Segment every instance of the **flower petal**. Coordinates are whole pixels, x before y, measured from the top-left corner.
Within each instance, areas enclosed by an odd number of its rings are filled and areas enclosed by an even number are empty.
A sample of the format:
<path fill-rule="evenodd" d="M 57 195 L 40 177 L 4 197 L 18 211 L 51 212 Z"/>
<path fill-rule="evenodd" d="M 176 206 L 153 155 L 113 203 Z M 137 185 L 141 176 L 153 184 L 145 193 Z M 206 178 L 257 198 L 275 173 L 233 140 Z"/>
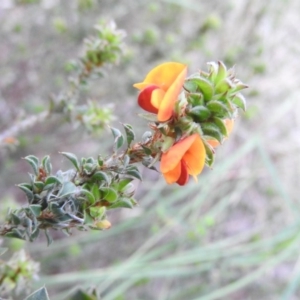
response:
<path fill-rule="evenodd" d="M 152 84 L 156 85 L 160 87 L 166 91 L 172 84 L 181 72 L 185 69 L 186 69 L 186 65 L 180 63 L 174 62 L 168 62 L 159 65 L 150 71 L 147 75 L 143 81 L 144 82 L 134 84 L 133 86 L 138 89 L 144 89 L 147 85 Z"/>
<path fill-rule="evenodd" d="M 179 162 L 173 169 L 167 172 L 163 173 L 163 175 L 167 183 L 170 184 L 177 182 L 177 181 L 180 177 L 181 173 L 181 163 Z"/>
<path fill-rule="evenodd" d="M 140 107 L 149 112 L 157 114 L 159 109 L 152 105 L 151 98 L 152 100 L 152 94 L 153 94 L 155 90 L 159 89 L 158 87 L 154 85 L 151 85 L 141 91 L 138 97 L 138 103 Z"/>
<path fill-rule="evenodd" d="M 182 186 L 186 184 L 187 184 L 188 180 L 189 180 L 189 176 L 186 164 L 185 163 L 182 159 L 181 162 L 181 172 L 179 177 L 177 181 L 175 182 L 178 184 Z"/>
<path fill-rule="evenodd" d="M 157 111 L 158 113 L 159 109 L 159 108 L 163 100 L 165 95 L 165 91 L 159 88 L 158 88 L 154 90 L 153 91 L 153 92 L 151 96 L 151 103 L 153 106 L 158 108 Z"/>
<path fill-rule="evenodd" d="M 174 169 L 179 163 L 183 157 L 185 153 L 186 153 L 193 143 L 198 136 L 197 134 L 194 134 L 190 136 L 181 140 L 175 144 L 166 152 L 162 154 L 160 168 L 162 173 L 166 173 Z"/>
<path fill-rule="evenodd" d="M 189 174 L 194 176 L 200 174 L 204 168 L 205 162 L 206 153 L 204 145 L 202 140 L 200 136 L 196 134 L 193 134 L 196 136 L 193 142 L 189 148 L 184 155 L 182 159 L 185 163 Z"/>
<path fill-rule="evenodd" d="M 185 67 L 178 75 L 166 92 L 166 93 L 163 99 L 159 108 L 158 115 L 158 120 L 162 122 L 166 121 L 172 117 L 173 111 L 175 103 L 177 100 L 183 86 L 184 82 L 187 72 L 187 68 Z"/>

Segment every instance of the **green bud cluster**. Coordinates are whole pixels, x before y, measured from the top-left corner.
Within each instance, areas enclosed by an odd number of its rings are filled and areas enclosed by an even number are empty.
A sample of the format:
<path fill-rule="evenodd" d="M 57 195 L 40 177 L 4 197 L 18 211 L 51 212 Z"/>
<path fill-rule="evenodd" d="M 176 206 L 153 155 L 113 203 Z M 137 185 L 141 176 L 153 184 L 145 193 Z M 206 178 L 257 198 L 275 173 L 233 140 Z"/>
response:
<path fill-rule="evenodd" d="M 124 31 L 116 29 L 116 26 L 114 22 L 110 22 L 106 23 L 102 22 L 95 26 L 96 32 L 97 30 L 97 35 L 85 40 L 85 53 L 82 59 L 87 71 L 89 72 L 93 69 L 101 66 L 105 63 L 117 63 L 123 50 L 123 44 L 122 42 L 125 35 Z"/>
<path fill-rule="evenodd" d="M 12 257 L 8 260 L 4 261 L 0 259 L 0 295 L 3 297 L 19 296 L 25 292 L 23 291 L 29 292 L 30 288 L 30 284 L 33 279 L 37 277 L 39 270 L 39 263 L 34 261 L 26 254 L 24 250 L 20 250 L 22 251 L 15 252 Z M 4 253 L 8 249 L 0 248 L 0 255 Z"/>
<path fill-rule="evenodd" d="M 227 69 L 223 62 L 217 62 L 219 63 L 213 62 L 208 63 L 209 69 L 209 73 L 201 71 L 193 75 L 186 80 L 184 86 L 185 92 L 185 96 L 187 100 L 186 113 L 186 117 L 193 125 L 197 124 L 197 129 L 203 138 L 203 140 L 216 140 L 220 143 L 228 136 L 227 129 L 224 122 L 227 119 L 233 119 L 236 117 L 238 108 L 245 110 L 246 108 L 246 102 L 244 96 L 239 92 L 243 89 L 247 88 L 247 86 L 235 77 L 234 70 L 233 68 Z M 207 161 L 207 165 L 212 165 L 214 152 L 211 146 L 206 143 Z"/>

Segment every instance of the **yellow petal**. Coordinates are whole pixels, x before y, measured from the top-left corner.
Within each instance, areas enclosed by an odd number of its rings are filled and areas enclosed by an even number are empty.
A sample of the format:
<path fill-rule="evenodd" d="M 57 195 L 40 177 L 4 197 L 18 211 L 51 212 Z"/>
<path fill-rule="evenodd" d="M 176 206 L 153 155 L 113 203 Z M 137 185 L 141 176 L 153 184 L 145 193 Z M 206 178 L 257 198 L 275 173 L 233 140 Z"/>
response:
<path fill-rule="evenodd" d="M 177 100 L 183 86 L 187 71 L 187 70 L 186 66 L 178 75 L 173 82 L 169 87 L 159 107 L 158 116 L 158 120 L 162 122 L 166 121 L 170 119 L 173 113 L 175 103 Z"/>
<path fill-rule="evenodd" d="M 181 174 L 181 163 L 178 163 L 173 169 L 167 172 L 163 173 L 163 175 L 167 183 L 170 184 L 177 182 L 177 181 Z"/>
<path fill-rule="evenodd" d="M 152 84 L 157 85 L 166 91 L 171 85 L 182 71 L 186 69 L 186 65 L 180 63 L 174 62 L 168 62 L 159 65 L 150 71 L 147 75 L 143 81 L 144 82 L 134 84 L 133 86 L 138 89 L 143 89 L 148 86 L 146 85 Z"/>
<path fill-rule="evenodd" d="M 198 135 L 194 134 L 190 136 L 181 140 L 175 144 L 166 152 L 162 154 L 160 168 L 162 173 L 166 173 L 174 169 L 179 163 L 185 154 L 191 146 Z"/>
<path fill-rule="evenodd" d="M 160 106 L 162 101 L 163 101 L 163 99 L 165 95 L 165 91 L 161 89 L 157 89 L 153 91 L 151 97 L 151 103 L 154 107 L 159 109 Z"/>
<path fill-rule="evenodd" d="M 206 153 L 204 145 L 202 140 L 200 136 L 196 134 L 193 134 L 196 136 L 193 142 L 187 151 L 184 155 L 182 159 L 186 164 L 188 171 L 189 174 L 194 176 L 200 174 L 204 168 L 205 162 Z"/>
<path fill-rule="evenodd" d="M 136 88 L 138 88 L 136 89 L 142 90 L 149 86 L 149 85 L 153 85 L 150 83 L 140 82 L 142 83 L 137 83 L 132 86 Z"/>

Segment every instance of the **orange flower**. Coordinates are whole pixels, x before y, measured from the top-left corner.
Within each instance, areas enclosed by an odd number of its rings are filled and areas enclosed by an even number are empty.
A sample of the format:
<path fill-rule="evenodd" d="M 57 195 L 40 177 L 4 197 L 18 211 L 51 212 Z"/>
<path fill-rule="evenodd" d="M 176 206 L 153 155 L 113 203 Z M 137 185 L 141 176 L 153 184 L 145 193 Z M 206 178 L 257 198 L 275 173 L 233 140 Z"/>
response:
<path fill-rule="evenodd" d="M 233 129 L 234 124 L 234 120 L 232 119 L 225 119 L 224 121 L 227 131 L 227 136 L 229 136 Z M 207 143 L 210 145 L 214 148 L 218 147 L 220 145 L 219 141 L 215 140 L 207 140 Z"/>
<path fill-rule="evenodd" d="M 160 168 L 163 175 L 167 183 L 171 184 L 176 182 L 180 185 L 185 185 L 188 181 L 190 175 L 195 176 L 201 173 L 205 163 L 205 159 L 206 155 L 205 148 L 200 136 L 198 134 L 194 134 L 190 136 L 181 140 L 176 143 L 166 152 L 162 154 Z"/>
<path fill-rule="evenodd" d="M 157 114 L 157 118 L 159 122 L 164 122 L 170 119 L 172 115 L 175 102 L 177 100 L 183 85 L 186 76 L 187 70 L 186 65 L 180 63 L 172 62 L 168 62 L 159 65 L 150 71 L 145 78 L 143 82 L 134 84 L 133 86 L 141 91 L 138 97 L 138 104 L 145 110 L 149 112 Z"/>

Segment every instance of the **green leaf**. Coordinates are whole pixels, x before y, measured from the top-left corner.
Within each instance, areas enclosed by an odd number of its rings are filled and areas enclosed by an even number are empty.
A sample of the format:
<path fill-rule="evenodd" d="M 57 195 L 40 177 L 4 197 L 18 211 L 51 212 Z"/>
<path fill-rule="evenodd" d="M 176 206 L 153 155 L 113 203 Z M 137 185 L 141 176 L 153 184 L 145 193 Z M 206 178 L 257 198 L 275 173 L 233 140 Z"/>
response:
<path fill-rule="evenodd" d="M 198 88 L 198 84 L 192 79 L 189 79 L 185 81 L 184 85 L 184 89 L 188 91 L 190 93 L 196 93 Z"/>
<path fill-rule="evenodd" d="M 86 197 L 89 203 L 89 204 L 93 205 L 96 201 L 95 197 L 92 192 L 89 191 L 85 189 L 82 189 L 81 191 Z M 99 199 L 99 198 L 100 197 L 96 198 Z"/>
<path fill-rule="evenodd" d="M 216 62 L 208 62 L 207 64 L 209 68 L 209 76 L 208 76 L 210 80 L 214 82 L 218 74 L 218 70 L 219 66 Z"/>
<path fill-rule="evenodd" d="M 25 193 L 29 203 L 33 203 L 32 202 L 34 199 L 34 195 L 32 191 L 28 189 L 25 185 L 21 184 L 18 184 L 20 185 L 16 185 Z"/>
<path fill-rule="evenodd" d="M 92 175 L 92 180 L 103 181 L 105 181 L 107 183 L 111 182 L 110 181 L 109 177 L 106 173 L 101 171 L 98 171 Z"/>
<path fill-rule="evenodd" d="M 84 212 L 84 224 L 93 224 L 94 222 L 94 220 L 86 210 Z"/>
<path fill-rule="evenodd" d="M 57 195 L 57 197 L 62 198 L 68 195 L 75 193 L 77 190 L 77 188 L 75 184 L 71 182 L 68 181 L 68 182 L 63 183 L 63 184 Z"/>
<path fill-rule="evenodd" d="M 21 220 L 18 215 L 14 214 L 16 213 L 11 213 L 10 216 L 10 220 L 14 225 L 18 225 L 21 224 Z"/>
<path fill-rule="evenodd" d="M 30 164 L 33 169 L 35 175 L 37 176 L 39 173 L 39 160 L 36 156 L 30 155 L 28 157 L 27 155 L 24 159 Z"/>
<path fill-rule="evenodd" d="M 93 163 L 89 163 L 87 162 L 83 165 L 83 169 L 85 173 L 86 174 L 90 175 L 91 174 L 95 171 L 97 166 Z"/>
<path fill-rule="evenodd" d="M 108 187 L 102 187 L 101 189 L 100 187 L 100 192 L 101 190 L 104 194 L 103 197 L 106 201 L 111 202 L 111 203 L 116 201 L 118 199 L 118 195 L 116 191 L 112 188 Z"/>
<path fill-rule="evenodd" d="M 146 155 L 151 155 L 152 152 L 151 149 L 142 145 L 141 145 Z"/>
<path fill-rule="evenodd" d="M 124 178 L 126 179 L 122 179 L 118 184 L 118 190 L 121 191 L 125 190 L 127 186 L 130 182 L 132 182 L 133 179 L 131 178 Z"/>
<path fill-rule="evenodd" d="M 40 230 L 39 229 L 37 226 L 32 232 L 29 238 L 32 243 L 39 235 Z"/>
<path fill-rule="evenodd" d="M 128 147 L 130 147 L 131 142 L 135 139 L 135 134 L 131 125 L 129 124 L 123 124 L 125 130 L 127 142 Z"/>
<path fill-rule="evenodd" d="M 39 289 L 34 292 L 25 299 L 26 300 L 50 300 L 46 289 L 47 288 L 43 287 Z"/>
<path fill-rule="evenodd" d="M 92 189 L 91 187 L 91 191 L 96 201 L 100 199 L 100 193 L 99 188 L 97 184 L 93 184 Z"/>
<path fill-rule="evenodd" d="M 42 165 L 47 174 L 47 175 L 51 174 L 52 168 L 52 166 L 50 162 L 50 158 L 48 155 L 44 157 L 42 161 Z"/>
<path fill-rule="evenodd" d="M 68 300 L 97 300 L 99 299 L 95 297 L 97 296 L 91 295 L 81 290 L 79 290 L 75 292 L 75 294 L 71 296 Z"/>
<path fill-rule="evenodd" d="M 126 155 L 123 156 L 123 165 L 125 168 L 129 165 L 130 161 L 130 156 L 126 154 Z"/>
<path fill-rule="evenodd" d="M 5 234 L 5 237 L 16 238 L 20 239 L 25 240 L 25 231 L 23 230 L 24 231 L 15 228 L 14 227 L 11 231 Z"/>
<path fill-rule="evenodd" d="M 245 84 L 239 81 L 237 83 L 235 82 L 234 81 L 235 85 L 230 91 L 230 93 L 234 93 L 246 88 L 248 88 L 248 85 Z"/>
<path fill-rule="evenodd" d="M 227 136 L 228 135 L 227 133 L 227 129 L 225 125 L 223 120 L 219 118 L 215 117 L 213 118 L 212 119 L 212 120 L 216 126 L 218 126 L 219 129 L 223 136 Z"/>
<path fill-rule="evenodd" d="M 135 167 L 131 167 L 129 170 L 129 167 L 126 171 L 126 174 L 135 178 L 138 178 L 136 179 L 142 180 L 141 174 L 140 174 L 139 170 Z"/>
<path fill-rule="evenodd" d="M 79 173 L 80 169 L 80 165 L 76 155 L 72 153 L 66 152 L 61 152 L 61 154 L 67 158 L 67 159 L 71 161 L 71 162 Z"/>
<path fill-rule="evenodd" d="M 218 126 L 216 124 L 212 123 L 203 123 L 202 125 L 201 123 L 201 128 L 204 134 L 210 136 L 214 138 L 221 143 L 223 139 L 223 135 L 220 130 Z"/>
<path fill-rule="evenodd" d="M 50 176 L 46 178 L 45 182 L 45 186 L 53 184 L 61 184 L 63 183 L 58 177 L 52 176 Z"/>
<path fill-rule="evenodd" d="M 190 93 L 189 95 L 188 93 L 187 99 L 188 103 L 190 103 L 194 108 L 194 106 L 203 105 L 204 103 L 203 94 L 201 93 Z"/>
<path fill-rule="evenodd" d="M 124 142 L 124 138 L 122 134 L 118 129 L 111 127 L 111 130 L 113 134 L 114 138 L 114 145 L 116 150 L 117 150 L 123 146 Z"/>
<path fill-rule="evenodd" d="M 129 198 L 122 197 L 122 198 L 118 199 L 120 200 L 116 202 L 109 206 L 109 209 L 120 208 L 128 208 L 132 209 L 134 205 L 133 204 Z"/>
<path fill-rule="evenodd" d="M 227 69 L 224 63 L 220 61 L 218 61 L 218 70 L 217 75 L 214 81 L 215 83 L 216 84 L 225 79 L 227 75 Z"/>
<path fill-rule="evenodd" d="M 95 206 L 97 207 L 90 207 L 89 210 L 91 217 L 99 219 L 99 220 L 102 219 L 106 212 L 106 207 L 101 206 L 103 207 Z"/>
<path fill-rule="evenodd" d="M 246 100 L 244 96 L 240 93 L 237 93 L 233 99 L 232 102 L 239 108 L 240 108 L 244 111 L 246 111 Z"/>
<path fill-rule="evenodd" d="M 41 205 L 35 204 L 31 205 L 30 204 L 29 208 L 33 214 L 37 217 L 40 216 L 42 209 Z"/>
<path fill-rule="evenodd" d="M 34 189 L 34 191 L 39 193 L 40 192 L 43 190 L 44 186 L 44 182 L 40 181 L 36 181 L 33 183 Z"/>
<path fill-rule="evenodd" d="M 195 77 L 188 80 L 187 81 L 187 82 L 192 81 L 198 86 L 197 91 L 200 91 L 203 95 L 205 101 L 210 101 L 214 93 L 214 88 L 210 81 L 202 77 Z"/>
<path fill-rule="evenodd" d="M 221 81 L 216 85 L 215 89 L 217 94 L 220 93 L 224 93 L 229 91 L 233 86 L 231 82 L 228 78 L 225 78 L 225 79 Z"/>
<path fill-rule="evenodd" d="M 58 204 L 55 202 L 51 202 L 48 207 L 49 207 L 49 210 L 56 216 L 61 216 L 65 214 L 66 213 L 63 208 L 60 207 L 59 204 Z"/>
<path fill-rule="evenodd" d="M 199 105 L 192 108 L 189 112 L 191 114 L 195 116 L 196 116 L 198 121 L 204 121 L 208 119 L 210 117 L 211 113 L 209 109 L 207 107 Z"/>
<path fill-rule="evenodd" d="M 50 246 L 52 244 L 53 240 L 50 234 L 49 233 L 48 229 L 45 229 L 45 234 L 47 241 L 47 245 Z"/>
<path fill-rule="evenodd" d="M 222 102 L 215 100 L 213 100 L 209 102 L 208 101 L 207 105 L 206 105 L 209 110 L 217 116 L 224 118 L 225 117 L 229 117 L 231 116 L 231 112 L 230 111 L 225 104 L 221 103 Z"/>
<path fill-rule="evenodd" d="M 215 157 L 214 152 L 211 146 L 210 146 L 206 143 L 204 141 L 204 145 L 206 153 L 206 157 L 205 161 L 208 166 L 211 167 L 213 166 L 214 160 Z M 208 138 L 206 137 L 205 137 L 203 138 Z"/>

